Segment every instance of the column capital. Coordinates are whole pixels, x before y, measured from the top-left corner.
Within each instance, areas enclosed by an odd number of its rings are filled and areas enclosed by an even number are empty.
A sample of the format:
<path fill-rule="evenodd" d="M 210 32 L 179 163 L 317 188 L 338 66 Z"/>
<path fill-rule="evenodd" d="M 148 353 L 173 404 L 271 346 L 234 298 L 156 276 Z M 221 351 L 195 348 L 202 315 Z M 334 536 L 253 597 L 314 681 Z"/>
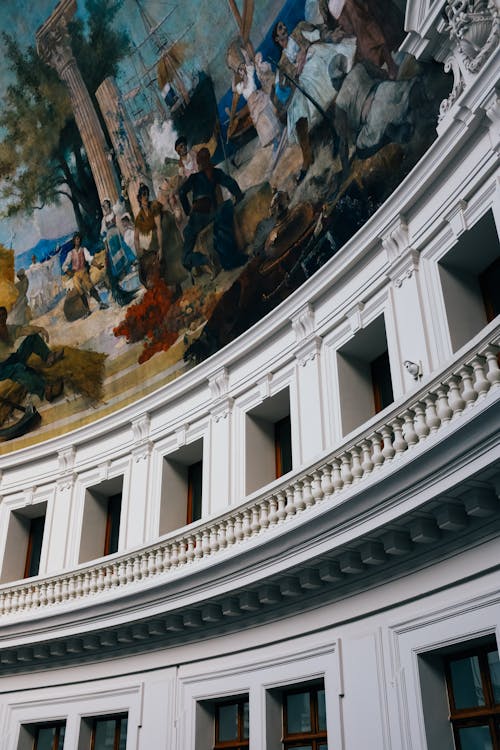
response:
<path fill-rule="evenodd" d="M 68 29 L 68 25 L 77 10 L 77 0 L 60 0 L 54 11 L 36 33 L 37 54 L 61 75 L 67 66 L 74 61 Z"/>

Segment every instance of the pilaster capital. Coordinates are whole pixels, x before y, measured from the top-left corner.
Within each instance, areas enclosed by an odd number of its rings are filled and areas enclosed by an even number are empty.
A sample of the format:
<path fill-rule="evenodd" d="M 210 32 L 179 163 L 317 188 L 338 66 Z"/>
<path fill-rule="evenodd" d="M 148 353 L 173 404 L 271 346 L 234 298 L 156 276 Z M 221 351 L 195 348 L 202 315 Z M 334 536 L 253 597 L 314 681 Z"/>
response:
<path fill-rule="evenodd" d="M 393 262 L 409 249 L 409 232 L 406 217 L 402 214 L 398 214 L 389 225 L 386 232 L 381 239 L 382 245 L 387 254 L 389 262 Z"/>
<path fill-rule="evenodd" d="M 418 271 L 420 258 L 419 252 L 411 248 L 407 252 L 392 263 L 387 273 L 388 278 L 390 279 L 396 288 L 401 288 L 404 282 L 409 279 Z"/>
<path fill-rule="evenodd" d="M 234 404 L 234 400 L 230 395 L 221 399 L 213 406 L 211 410 L 211 414 L 216 423 L 220 421 L 228 418 L 231 413 Z"/>
<path fill-rule="evenodd" d="M 309 302 L 299 310 L 296 315 L 291 318 L 291 324 L 296 338 L 296 342 L 299 343 L 305 340 L 314 332 L 315 320 L 315 315 L 313 305 Z"/>
<path fill-rule="evenodd" d="M 296 360 L 300 366 L 305 367 L 307 364 L 312 362 L 319 357 L 321 350 L 323 341 L 321 337 L 315 336 L 306 340 L 296 348 L 295 353 Z"/>

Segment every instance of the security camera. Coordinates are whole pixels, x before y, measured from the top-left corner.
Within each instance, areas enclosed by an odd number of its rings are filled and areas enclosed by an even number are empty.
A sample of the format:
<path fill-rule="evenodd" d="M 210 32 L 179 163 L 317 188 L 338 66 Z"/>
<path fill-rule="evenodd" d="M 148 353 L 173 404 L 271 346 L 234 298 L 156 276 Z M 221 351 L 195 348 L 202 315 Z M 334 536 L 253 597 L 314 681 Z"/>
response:
<path fill-rule="evenodd" d="M 421 367 L 420 363 L 416 363 L 409 360 L 405 360 L 403 364 L 406 369 L 411 376 L 417 381 L 422 375 Z"/>

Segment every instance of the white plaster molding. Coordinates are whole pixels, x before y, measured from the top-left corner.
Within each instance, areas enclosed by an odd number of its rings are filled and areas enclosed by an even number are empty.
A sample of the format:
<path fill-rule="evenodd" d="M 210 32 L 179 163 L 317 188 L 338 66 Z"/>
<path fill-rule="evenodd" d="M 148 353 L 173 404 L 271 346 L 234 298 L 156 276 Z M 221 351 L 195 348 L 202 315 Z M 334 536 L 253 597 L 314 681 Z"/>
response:
<path fill-rule="evenodd" d="M 233 408 L 234 402 L 234 398 L 228 395 L 227 397 L 219 399 L 218 403 L 213 406 L 210 412 L 212 416 L 216 423 L 227 418 L 231 413 Z"/>
<path fill-rule="evenodd" d="M 212 400 L 215 401 L 227 395 L 229 387 L 229 372 L 227 367 L 223 366 L 208 379 L 209 389 Z"/>
<path fill-rule="evenodd" d="M 273 373 L 267 373 L 264 377 L 259 380 L 258 385 L 259 393 L 261 401 L 265 400 L 271 396 L 271 384 L 273 377 Z"/>
<path fill-rule="evenodd" d="M 319 357 L 321 350 L 323 341 L 321 337 L 317 336 L 313 336 L 313 337 L 305 341 L 299 346 L 296 348 L 295 355 L 297 361 L 300 366 L 305 367 L 308 363 L 312 362 Z"/>
<path fill-rule="evenodd" d="M 469 229 L 467 221 L 466 213 L 468 206 L 467 202 L 461 198 L 455 204 L 444 216 L 444 220 L 448 223 L 452 230 L 455 239 L 458 239 L 462 233 Z"/>
<path fill-rule="evenodd" d="M 139 416 L 131 421 L 131 426 L 133 438 L 134 443 L 140 443 L 148 438 L 150 434 L 151 420 L 150 415 L 147 413 Z"/>
<path fill-rule="evenodd" d="M 398 214 L 387 228 L 387 232 L 382 237 L 382 245 L 387 254 L 389 261 L 392 262 L 408 249 L 409 245 L 409 233 L 407 220 L 404 215 Z"/>
<path fill-rule="evenodd" d="M 363 328 L 362 312 L 363 312 L 365 306 L 363 302 L 358 302 L 353 307 L 346 311 L 345 317 L 350 327 L 351 334 L 354 334 L 358 331 Z"/>
<path fill-rule="evenodd" d="M 296 315 L 292 317 L 291 324 L 296 338 L 296 342 L 299 343 L 313 334 L 315 326 L 315 318 L 314 307 L 309 301 L 303 308 L 298 311 Z"/>
<path fill-rule="evenodd" d="M 409 279 L 418 271 L 420 259 L 420 253 L 410 247 L 404 255 L 399 257 L 389 268 L 387 274 L 390 279 L 396 288 L 400 288 L 403 284 L 405 280 Z"/>
<path fill-rule="evenodd" d="M 175 438 L 176 448 L 178 449 L 186 445 L 187 439 L 187 432 L 190 425 L 182 425 L 175 430 Z"/>

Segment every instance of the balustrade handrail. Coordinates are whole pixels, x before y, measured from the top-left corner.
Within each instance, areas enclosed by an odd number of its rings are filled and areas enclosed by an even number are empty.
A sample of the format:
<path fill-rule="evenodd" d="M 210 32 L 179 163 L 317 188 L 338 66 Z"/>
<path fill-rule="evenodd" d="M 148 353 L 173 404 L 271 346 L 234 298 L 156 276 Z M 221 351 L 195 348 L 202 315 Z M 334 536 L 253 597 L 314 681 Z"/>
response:
<path fill-rule="evenodd" d="M 407 451 L 441 429 L 500 385 L 498 357 L 500 338 L 500 325 L 488 329 L 484 336 L 460 352 L 456 361 L 425 382 L 404 401 L 387 410 L 378 418 L 362 425 L 355 435 L 348 435 L 344 443 L 317 460 L 267 487 L 216 517 L 206 519 L 160 539 L 140 549 L 86 564 L 73 570 L 28 581 L 18 581 L 0 586 L 0 615 L 25 612 L 114 590 L 173 571 L 208 557 L 258 535 L 341 491 Z"/>

